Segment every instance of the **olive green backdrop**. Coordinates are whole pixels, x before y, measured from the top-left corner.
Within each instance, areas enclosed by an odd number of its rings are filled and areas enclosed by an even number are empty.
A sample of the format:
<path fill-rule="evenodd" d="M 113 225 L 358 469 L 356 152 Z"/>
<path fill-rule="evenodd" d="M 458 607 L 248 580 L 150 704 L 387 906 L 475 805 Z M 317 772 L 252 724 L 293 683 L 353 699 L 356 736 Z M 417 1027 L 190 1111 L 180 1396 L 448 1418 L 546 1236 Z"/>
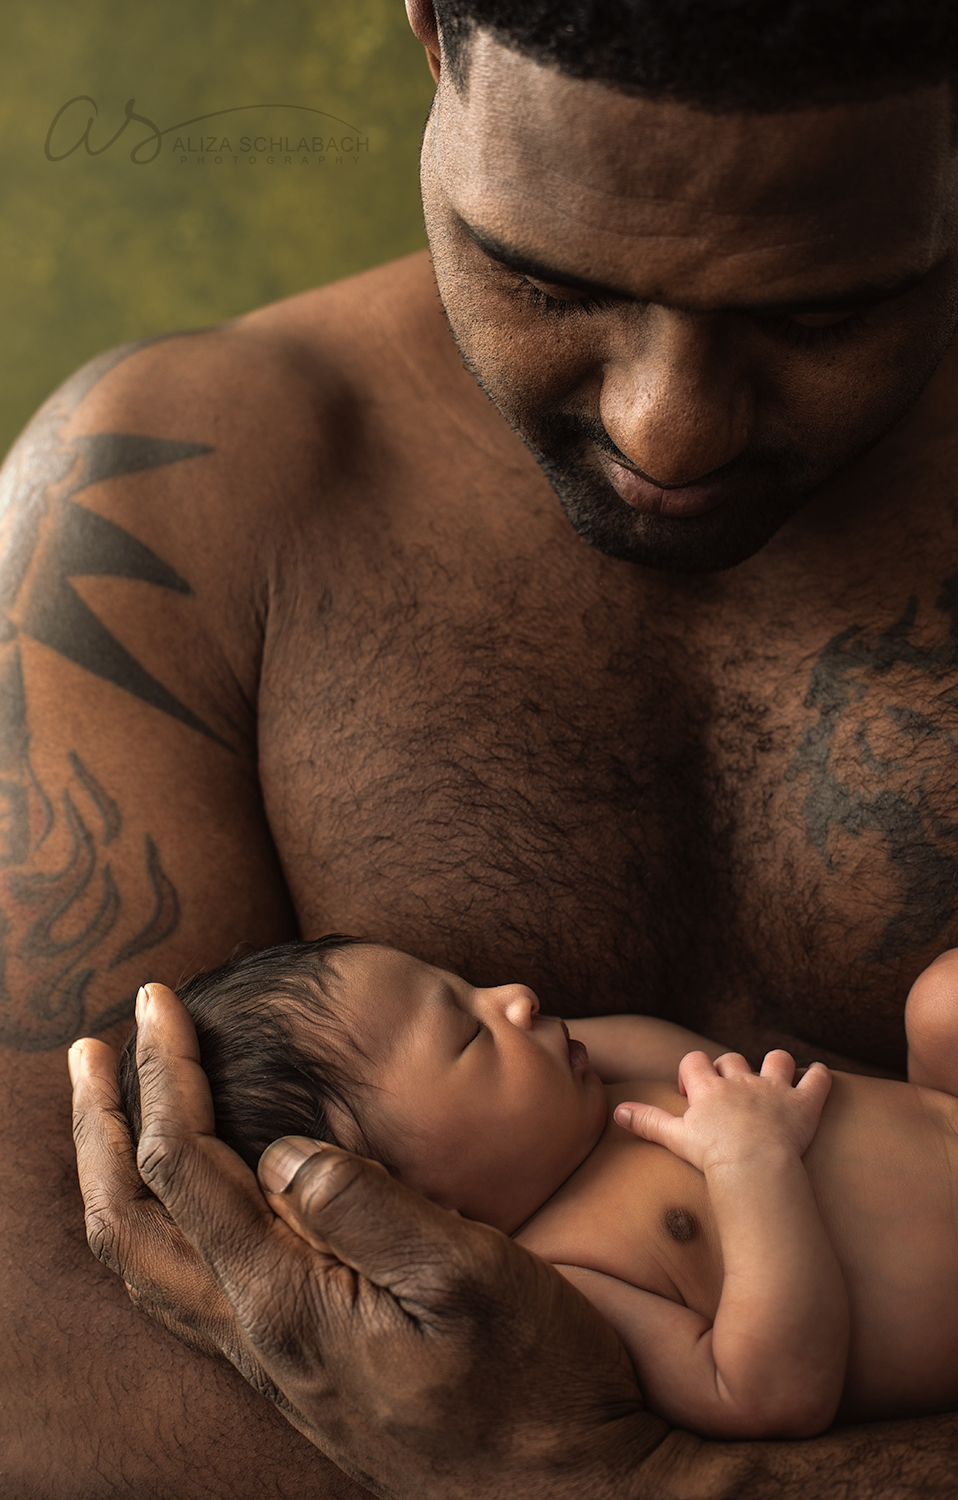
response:
<path fill-rule="evenodd" d="M 6 0 L 0 68 L 0 450 L 4 452 L 34 409 L 72 369 L 106 346 L 166 329 L 204 325 L 415 249 L 425 244 L 418 193 L 418 146 L 433 87 L 422 50 L 408 30 L 402 0 L 34 0 L 18 6 Z M 110 147 L 130 99 L 136 115 Z M 62 114 L 45 147 L 53 118 L 68 99 L 85 95 Z"/>

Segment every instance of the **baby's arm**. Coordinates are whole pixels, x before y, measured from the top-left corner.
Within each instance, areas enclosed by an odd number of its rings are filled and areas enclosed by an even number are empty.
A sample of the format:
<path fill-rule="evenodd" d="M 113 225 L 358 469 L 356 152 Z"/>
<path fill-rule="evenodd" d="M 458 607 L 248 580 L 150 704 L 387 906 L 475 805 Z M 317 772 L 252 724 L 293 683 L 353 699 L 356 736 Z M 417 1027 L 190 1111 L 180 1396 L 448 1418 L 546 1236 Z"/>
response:
<path fill-rule="evenodd" d="M 728 1051 L 727 1047 L 659 1018 L 626 1014 L 570 1020 L 566 1023 L 572 1037 L 583 1042 L 588 1050 L 590 1061 L 604 1084 L 643 1078 L 675 1082 L 682 1059 L 692 1051 L 703 1051 L 713 1060 Z"/>
<path fill-rule="evenodd" d="M 679 1083 L 690 1102 L 682 1118 L 648 1104 L 619 1105 L 615 1118 L 638 1135 L 667 1147 L 704 1173 L 721 1244 L 725 1275 L 714 1324 L 692 1310 L 609 1278 L 586 1272 L 571 1276 L 612 1322 L 630 1353 L 650 1406 L 672 1422 L 718 1438 L 809 1437 L 832 1422 L 841 1396 L 847 1363 L 849 1318 L 846 1289 L 838 1262 L 821 1219 L 801 1157 L 814 1136 L 831 1080 L 828 1070 L 816 1062 L 793 1089 L 794 1062 L 786 1052 L 769 1053 L 758 1076 L 741 1057 L 727 1053 L 716 1066 L 700 1052 L 683 1059 Z"/>

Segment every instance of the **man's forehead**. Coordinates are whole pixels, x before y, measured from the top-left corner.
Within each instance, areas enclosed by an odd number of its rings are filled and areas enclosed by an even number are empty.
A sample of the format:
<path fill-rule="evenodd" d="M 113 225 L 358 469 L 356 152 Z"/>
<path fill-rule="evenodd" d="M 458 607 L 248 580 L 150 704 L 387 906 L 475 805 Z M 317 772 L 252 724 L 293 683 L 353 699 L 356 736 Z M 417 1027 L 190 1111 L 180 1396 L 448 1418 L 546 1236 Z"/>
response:
<path fill-rule="evenodd" d="M 955 230 L 951 100 L 947 88 L 930 87 L 880 100 L 761 114 L 750 112 L 716 114 L 678 103 L 632 97 L 598 83 L 573 79 L 478 34 L 473 40 L 465 95 L 443 83 L 428 145 L 441 187 L 456 213 L 494 238 L 555 262 L 561 252 L 570 272 L 620 286 L 623 270 L 640 257 L 644 276 L 655 279 L 660 262 L 674 293 L 684 275 L 693 304 L 706 274 L 714 284 L 706 295 L 720 295 L 722 284 L 759 283 L 775 301 L 776 282 L 809 276 L 823 294 L 822 268 L 837 282 L 890 279 L 932 266 L 948 248 Z M 651 286 L 635 286 L 637 295 L 653 295 Z"/>

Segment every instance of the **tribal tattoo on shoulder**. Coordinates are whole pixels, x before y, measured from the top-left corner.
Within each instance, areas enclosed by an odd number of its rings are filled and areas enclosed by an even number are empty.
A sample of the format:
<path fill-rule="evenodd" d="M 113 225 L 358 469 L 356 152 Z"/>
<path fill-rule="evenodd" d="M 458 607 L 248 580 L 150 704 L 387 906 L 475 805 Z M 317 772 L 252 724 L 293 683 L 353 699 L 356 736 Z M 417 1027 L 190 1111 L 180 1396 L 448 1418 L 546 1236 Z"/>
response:
<path fill-rule="evenodd" d="M 894 893 L 878 941 L 863 957 L 874 964 L 891 962 L 953 932 L 958 904 L 958 574 L 945 579 L 931 613 L 920 611 L 916 596 L 909 598 L 899 618 L 879 633 L 852 626 L 835 635 L 822 649 L 811 672 L 805 706 L 818 716 L 803 735 L 788 778 L 806 786 L 802 809 L 807 836 L 829 870 L 843 869 L 868 882 L 879 864 Z"/>
<path fill-rule="evenodd" d="M 173 568 L 127 531 L 74 501 L 74 496 L 95 483 L 134 472 L 201 458 L 214 450 L 204 444 L 115 431 L 63 440 L 61 431 L 88 392 L 114 365 L 155 340 L 146 340 L 108 352 L 74 376 L 31 424 L 9 455 L 0 478 L 0 886 L 4 899 L 0 919 L 0 1045 L 31 1052 L 51 1050 L 133 1015 L 133 996 L 98 1011 L 90 1003 L 94 978 L 159 945 L 177 929 L 180 905 L 153 837 L 144 835 L 140 855 L 149 896 L 142 911 L 126 911 L 109 859 L 123 831 L 123 811 L 76 752 L 65 745 L 60 795 L 51 797 L 37 779 L 30 755 L 31 729 L 20 652 L 20 637 L 31 637 L 92 674 L 115 685 L 229 751 L 231 747 L 132 656 L 80 597 L 70 579 L 83 576 L 111 576 L 141 581 L 188 595 L 193 590 Z"/>

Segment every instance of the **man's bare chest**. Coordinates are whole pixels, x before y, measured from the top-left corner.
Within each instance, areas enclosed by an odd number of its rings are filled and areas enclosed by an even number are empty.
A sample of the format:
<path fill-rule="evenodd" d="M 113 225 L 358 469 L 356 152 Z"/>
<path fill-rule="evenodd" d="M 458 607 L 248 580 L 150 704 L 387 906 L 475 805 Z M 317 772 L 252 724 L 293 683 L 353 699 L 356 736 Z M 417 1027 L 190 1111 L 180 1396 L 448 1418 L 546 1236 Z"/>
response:
<path fill-rule="evenodd" d="M 875 610 L 864 596 L 820 608 L 814 625 L 801 620 L 802 601 L 749 600 L 710 580 L 652 586 L 651 597 L 616 593 L 608 577 L 552 578 L 548 591 L 529 569 L 450 572 L 425 552 L 348 586 L 336 585 L 278 630 L 264 668 L 261 747 L 264 792 L 304 931 L 367 932 L 487 983 L 515 977 L 533 985 L 546 1008 L 569 1014 L 648 1010 L 759 1052 L 780 1040 L 894 1067 L 901 1061 L 901 1012 L 909 982 L 931 956 L 956 940 L 954 906 L 958 883 L 958 633 L 948 580 Z"/>

